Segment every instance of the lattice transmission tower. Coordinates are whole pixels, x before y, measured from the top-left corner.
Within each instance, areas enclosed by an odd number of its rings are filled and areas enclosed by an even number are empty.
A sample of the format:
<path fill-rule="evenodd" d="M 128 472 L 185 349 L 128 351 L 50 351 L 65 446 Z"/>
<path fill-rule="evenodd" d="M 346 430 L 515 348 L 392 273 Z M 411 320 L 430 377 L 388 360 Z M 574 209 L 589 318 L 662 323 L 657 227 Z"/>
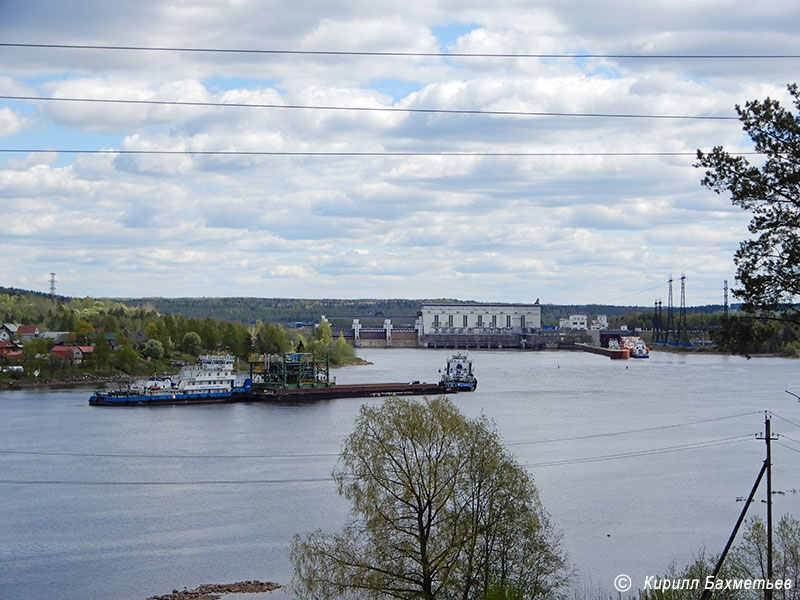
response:
<path fill-rule="evenodd" d="M 724 296 L 723 317 L 726 321 L 729 315 L 728 291 L 728 281 L 724 279 Z"/>
<path fill-rule="evenodd" d="M 673 297 L 673 278 L 670 274 L 668 282 L 668 298 L 667 317 L 665 329 L 665 342 L 668 344 L 677 342 L 675 327 Z"/>
<path fill-rule="evenodd" d="M 653 330 L 652 340 L 651 343 L 664 343 L 664 335 L 661 308 L 662 303 L 660 299 L 656 299 L 654 305 Z"/>
<path fill-rule="evenodd" d="M 681 289 L 680 308 L 677 332 L 676 342 L 683 345 L 688 345 L 689 341 L 688 324 L 687 319 L 686 304 L 685 289 L 686 279 L 685 272 L 681 272 Z"/>

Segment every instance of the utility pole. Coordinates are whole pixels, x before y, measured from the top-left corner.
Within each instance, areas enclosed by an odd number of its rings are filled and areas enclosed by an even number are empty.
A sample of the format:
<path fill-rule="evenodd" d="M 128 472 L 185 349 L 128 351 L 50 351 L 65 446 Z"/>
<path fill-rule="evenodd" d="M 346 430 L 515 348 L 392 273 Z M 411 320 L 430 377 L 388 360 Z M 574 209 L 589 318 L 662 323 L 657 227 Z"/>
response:
<path fill-rule="evenodd" d="M 766 457 L 765 461 L 767 484 L 767 498 L 766 502 L 767 506 L 767 579 L 771 582 L 773 578 L 773 555 L 772 548 L 773 534 L 772 511 L 772 491 L 771 468 L 771 440 L 776 440 L 777 436 L 773 437 L 771 433 L 769 413 L 765 411 L 765 432 L 763 436 L 757 436 L 757 439 L 761 439 L 765 440 L 766 446 Z M 767 587 L 765 589 L 765 600 L 772 600 L 772 590 Z"/>
<path fill-rule="evenodd" d="M 755 482 L 725 547 L 718 560 L 711 575 L 712 580 L 716 578 L 735 538 L 765 474 L 767 475 L 767 557 L 767 580 L 772 582 L 772 498 L 771 475 L 771 448 L 770 441 L 779 439 L 771 434 L 769 413 L 765 410 L 765 429 L 764 434 L 757 434 L 755 439 L 764 439 L 766 443 L 766 456 Z M 701 600 L 708 600 L 711 596 L 712 590 L 706 587 L 701 596 Z M 765 586 L 764 595 L 765 600 L 772 600 L 772 590 Z"/>

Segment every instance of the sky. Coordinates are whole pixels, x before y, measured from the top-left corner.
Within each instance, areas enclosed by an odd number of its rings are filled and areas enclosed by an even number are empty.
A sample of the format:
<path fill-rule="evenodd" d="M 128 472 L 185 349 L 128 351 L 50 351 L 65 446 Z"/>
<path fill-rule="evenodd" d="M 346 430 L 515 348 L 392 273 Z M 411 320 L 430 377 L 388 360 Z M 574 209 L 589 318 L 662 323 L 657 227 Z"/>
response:
<path fill-rule="evenodd" d="M 685 275 L 687 305 L 722 303 L 724 279 L 735 288 L 733 254 L 748 232 L 749 214 L 703 186 L 692 153 L 719 145 L 731 152 L 753 151 L 734 109 L 751 99 L 777 98 L 789 106 L 786 84 L 796 82 L 800 58 L 625 58 L 629 56 L 800 55 L 800 3 L 788 0 L 758 3 L 725 0 L 645 2 L 631 0 L 457 1 L 116 0 L 0 0 L 0 42 L 14 44 L 288 51 L 244 53 L 0 46 L 0 96 L 76 99 L 83 101 L 0 99 L 0 285 L 48 292 L 50 273 L 56 273 L 57 293 L 78 297 L 229 296 L 324 298 L 450 298 L 495 302 L 644 305 L 667 300 L 667 280 Z M 429 56 L 458 54 L 563 55 L 559 57 Z M 664 119 L 645 116 L 725 117 L 729 119 Z M 170 151 L 174 154 L 126 154 L 119 151 Z M 101 103 L 96 100 L 137 100 L 151 103 Z M 152 102 L 192 102 L 206 105 L 157 104 Z"/>

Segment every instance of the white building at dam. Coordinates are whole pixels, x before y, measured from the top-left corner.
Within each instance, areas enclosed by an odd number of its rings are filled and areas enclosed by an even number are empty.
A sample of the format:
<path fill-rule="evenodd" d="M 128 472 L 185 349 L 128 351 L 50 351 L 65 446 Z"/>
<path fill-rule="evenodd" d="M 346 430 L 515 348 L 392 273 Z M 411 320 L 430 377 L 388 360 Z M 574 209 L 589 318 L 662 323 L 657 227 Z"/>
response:
<path fill-rule="evenodd" d="M 518 348 L 535 347 L 542 343 L 541 336 L 541 307 L 538 302 L 532 304 L 426 304 L 422 306 L 418 327 L 419 343 L 421 347 L 469 348 Z"/>

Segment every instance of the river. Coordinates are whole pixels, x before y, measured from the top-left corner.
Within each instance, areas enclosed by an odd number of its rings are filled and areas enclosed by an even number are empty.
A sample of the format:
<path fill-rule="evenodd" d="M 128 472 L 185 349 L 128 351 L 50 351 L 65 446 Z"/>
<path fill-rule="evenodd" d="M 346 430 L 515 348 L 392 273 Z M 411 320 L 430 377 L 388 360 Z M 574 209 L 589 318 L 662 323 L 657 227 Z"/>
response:
<path fill-rule="evenodd" d="M 0 598 L 32 600 L 139 600 L 179 588 L 252 579 L 290 583 L 292 573 L 287 551 L 293 535 L 317 529 L 336 531 L 347 517 L 347 506 L 337 495 L 329 474 L 361 404 L 380 400 L 347 399 L 298 404 L 242 404 L 211 406 L 105 408 L 87 406 L 90 390 L 41 388 L 0 392 Z M 672 563 L 684 565 L 703 548 L 711 555 L 720 551 L 743 506 L 736 498 L 747 495 L 764 460 L 765 444 L 752 435 L 764 429 L 764 410 L 772 411 L 772 431 L 784 436 L 773 447 L 773 487 L 786 493 L 775 496 L 775 514 L 800 513 L 800 404 L 785 389 L 800 393 L 800 362 L 784 359 L 654 353 L 646 360 L 613 361 L 601 356 L 572 352 L 472 351 L 479 389 L 452 397 L 467 416 L 487 415 L 494 421 L 508 448 L 529 468 L 576 571 L 575 586 L 583 590 L 612 592 L 615 575 L 626 573 L 638 587 L 647 575 L 659 575 Z M 358 354 L 375 364 L 333 370 L 339 383 L 436 380 L 449 351 L 401 349 L 362 349 Z M 751 510 L 764 514 L 760 501 Z M 289 598 L 284 592 L 268 598 Z"/>

